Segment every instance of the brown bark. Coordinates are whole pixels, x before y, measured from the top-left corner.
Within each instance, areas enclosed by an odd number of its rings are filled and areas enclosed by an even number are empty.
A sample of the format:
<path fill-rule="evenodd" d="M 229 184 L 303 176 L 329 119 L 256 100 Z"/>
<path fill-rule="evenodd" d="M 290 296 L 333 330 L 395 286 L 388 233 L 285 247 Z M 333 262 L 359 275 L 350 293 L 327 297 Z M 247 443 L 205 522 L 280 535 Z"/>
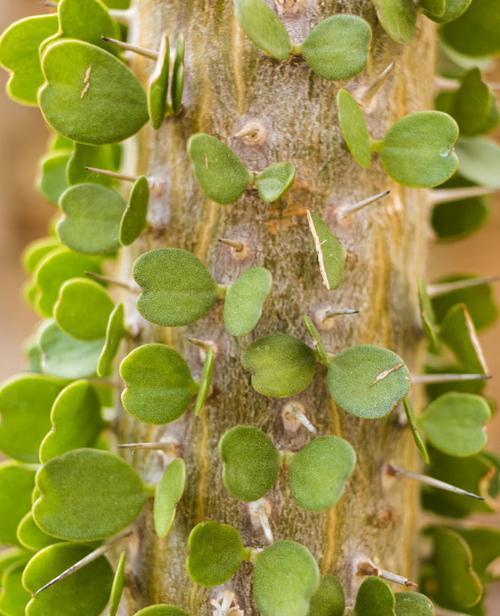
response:
<path fill-rule="evenodd" d="M 133 36 L 141 45 L 157 49 L 162 31 L 185 34 L 187 45 L 187 84 L 182 117 L 167 120 L 161 130 L 145 129 L 139 139 L 137 171 L 167 180 L 167 193 L 152 200 L 150 220 L 153 228 L 122 261 L 122 272 L 129 276 L 131 264 L 137 254 L 151 248 L 173 246 L 195 251 L 221 283 L 230 283 L 248 266 L 265 265 L 274 274 L 274 288 L 256 332 L 239 340 L 224 334 L 221 305 L 192 327 L 169 330 L 153 327 L 138 318 L 132 300 L 128 301 L 129 319 L 138 332 L 137 343 L 160 341 L 176 346 L 187 359 L 195 375 L 202 369 L 199 351 L 187 344 L 187 335 L 215 341 L 219 350 L 215 373 L 215 391 L 202 417 L 196 419 L 190 411 L 180 421 L 157 429 L 134 421 L 124 413 L 120 422 L 120 440 L 154 440 L 167 434 L 179 438 L 188 468 L 188 484 L 171 534 L 162 542 L 153 535 L 150 510 L 141 518 L 131 564 L 131 606 L 138 607 L 157 602 L 172 602 L 198 616 L 211 614 L 209 599 L 216 591 L 205 591 L 190 582 L 185 572 L 186 540 L 193 525 L 207 519 L 230 523 L 241 531 L 247 546 L 265 546 L 262 530 L 251 525 L 248 507 L 229 497 L 223 487 L 216 443 L 229 427 L 244 423 L 260 426 L 279 448 L 297 450 L 310 438 L 303 428 L 295 433 L 285 431 L 280 413 L 286 402 L 263 397 L 251 389 L 249 375 L 241 367 L 240 356 L 251 340 L 271 332 L 288 332 L 305 339 L 303 316 L 329 306 L 360 309 L 360 315 L 336 318 L 333 329 L 323 332 L 326 347 L 334 352 L 356 343 L 375 343 L 399 352 L 411 368 L 415 370 L 419 336 L 415 281 L 424 268 L 427 205 L 424 192 L 406 189 L 391 182 L 377 162 L 368 172 L 358 167 L 348 153 L 340 137 L 335 99 L 339 86 L 312 74 L 305 64 L 295 59 L 282 65 L 263 56 L 247 39 L 234 18 L 231 0 L 140 0 Z M 310 389 L 298 398 L 321 434 L 338 434 L 349 440 L 358 453 L 358 466 L 339 505 L 323 515 L 299 510 L 290 500 L 284 476 L 268 498 L 272 506 L 271 523 L 276 539 L 290 538 L 305 544 L 318 559 L 322 571 L 340 575 L 350 601 L 360 580 L 353 575 L 353 560 L 364 554 L 386 569 L 413 576 L 418 508 L 415 486 L 401 478 L 388 490 L 382 486 L 380 467 L 387 460 L 409 468 L 416 465 L 415 449 L 408 431 L 400 427 L 397 411 L 385 420 L 371 421 L 355 419 L 334 406 L 326 390 L 325 372 L 320 370 Z M 421 22 L 416 43 L 405 47 L 393 43 L 378 25 L 371 0 L 308 0 L 282 16 L 290 32 L 299 42 L 319 20 L 340 11 L 361 15 L 372 25 L 374 37 L 368 69 L 348 86 L 366 85 L 394 59 L 397 68 L 384 86 L 368 119 L 373 137 L 380 138 L 396 117 L 431 105 L 435 32 L 429 21 Z M 206 200 L 194 182 L 185 150 L 188 136 L 199 131 L 215 135 L 232 147 L 250 168 L 258 170 L 273 162 L 292 160 L 298 169 L 298 180 L 284 201 L 269 207 L 251 193 L 232 206 L 221 206 Z M 345 280 L 338 290 L 329 293 L 322 285 L 313 245 L 302 209 L 310 208 L 323 216 L 350 252 Z M 353 216 L 341 226 L 335 224 L 334 206 L 359 200 L 388 188 L 393 192 L 383 203 Z M 129 458 L 149 482 L 158 479 L 168 459 L 156 452 L 137 452 Z M 251 599 L 249 564 L 227 585 L 235 591 L 246 616 L 258 613 Z M 235 135 L 250 121 L 257 121 L 266 128 L 267 142 L 260 146 L 247 145 Z M 215 241 L 220 237 L 243 239 L 251 247 L 248 258 L 238 261 L 226 246 Z M 152 67 L 150 60 L 136 59 L 134 67 L 145 80 Z"/>

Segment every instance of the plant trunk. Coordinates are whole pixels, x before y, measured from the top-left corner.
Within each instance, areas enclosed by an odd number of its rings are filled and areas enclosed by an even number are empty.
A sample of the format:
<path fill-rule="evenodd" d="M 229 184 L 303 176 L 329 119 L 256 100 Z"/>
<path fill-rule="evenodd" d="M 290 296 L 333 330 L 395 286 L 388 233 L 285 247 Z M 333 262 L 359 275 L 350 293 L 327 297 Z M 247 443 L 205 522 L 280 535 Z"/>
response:
<path fill-rule="evenodd" d="M 420 333 L 417 305 L 417 278 L 424 272 L 427 208 L 425 192 L 407 189 L 390 181 L 378 161 L 368 172 L 356 166 L 340 137 L 335 99 L 339 86 L 311 73 L 306 64 L 296 59 L 280 64 L 258 52 L 240 28 L 234 16 L 232 0 L 136 0 L 137 18 L 131 33 L 134 42 L 157 50 L 162 32 L 185 35 L 187 44 L 185 110 L 180 118 L 168 119 L 158 132 L 146 127 L 139 136 L 136 171 L 166 181 L 166 192 L 152 197 L 149 232 L 122 258 L 121 273 L 130 277 L 130 265 L 139 252 L 168 245 L 193 251 L 207 265 L 219 283 L 230 283 L 248 266 L 265 265 L 274 275 L 274 287 L 256 331 L 241 339 L 224 333 L 221 305 L 190 328 L 160 329 L 142 321 L 135 311 L 133 299 L 128 302 L 129 322 L 137 335 L 133 345 L 159 340 L 175 347 L 186 357 L 195 375 L 202 369 L 201 351 L 187 342 L 189 336 L 216 342 L 218 350 L 213 393 L 201 418 L 189 412 L 176 423 L 157 428 L 138 423 L 122 412 L 118 434 L 122 442 L 176 437 L 188 469 L 187 488 L 170 535 L 164 541 L 155 538 L 149 511 L 138 522 L 137 542 L 131 555 L 130 609 L 161 602 L 178 604 L 195 616 L 212 615 L 210 601 L 220 589 L 205 590 L 192 583 L 186 575 L 187 537 L 194 524 L 209 519 L 232 524 L 240 530 L 247 546 L 265 546 L 263 531 L 252 522 L 248 507 L 229 497 L 223 488 L 217 443 L 224 431 L 238 424 L 253 424 L 265 430 L 280 449 L 297 450 L 310 439 L 304 427 L 292 432 L 283 424 L 282 411 L 288 401 L 267 398 L 255 392 L 239 360 L 244 350 L 255 337 L 282 331 L 306 339 L 303 316 L 317 317 L 325 307 L 359 309 L 358 316 L 338 316 L 322 331 L 327 349 L 335 353 L 353 344 L 374 343 L 397 351 L 413 371 L 417 370 Z M 389 461 L 411 469 L 418 464 L 414 445 L 398 411 L 378 421 L 356 419 L 337 408 L 328 395 L 324 370 L 319 372 L 311 388 L 296 398 L 320 433 L 341 435 L 355 447 L 359 462 L 340 503 L 326 514 L 310 513 L 296 507 L 288 494 L 285 469 L 277 486 L 268 496 L 271 526 L 276 539 L 291 538 L 306 545 L 317 558 L 322 572 L 340 575 L 350 603 L 360 582 L 353 566 L 359 556 L 367 556 L 383 568 L 411 577 L 415 575 L 416 535 L 419 520 L 418 495 L 415 483 L 400 478 L 388 488 L 382 482 L 381 466 Z M 413 45 L 399 46 L 383 33 L 370 0 L 268 0 L 269 5 L 276 5 L 294 39 L 300 42 L 319 20 L 342 10 L 363 16 L 372 25 L 374 36 L 369 68 L 348 86 L 350 90 L 369 84 L 393 60 L 397 66 L 383 86 L 368 119 L 373 138 L 380 138 L 394 120 L 406 113 L 431 107 L 436 30 L 427 19 Z M 266 205 L 250 192 L 235 205 L 221 206 L 204 198 L 193 178 L 186 152 L 187 139 L 196 131 L 215 135 L 233 148 L 250 169 L 259 170 L 274 162 L 291 160 L 297 168 L 297 182 L 279 204 Z M 322 215 L 348 250 L 346 277 L 338 290 L 328 292 L 323 286 L 305 214 L 306 207 Z M 163 453 L 140 450 L 126 455 L 147 481 L 157 481 L 169 460 Z M 244 616 L 259 614 L 251 598 L 250 565 L 246 563 L 227 587 L 234 591 Z M 388 188 L 392 193 L 384 200 L 337 225 L 334 215 L 336 206 L 364 199 Z M 266 132 L 265 142 L 254 146 L 235 136 L 250 122 L 258 122 Z M 245 241 L 249 253 L 243 259 L 216 240 L 222 237 Z M 137 58 L 133 67 L 145 81 L 153 68 L 150 60 Z"/>

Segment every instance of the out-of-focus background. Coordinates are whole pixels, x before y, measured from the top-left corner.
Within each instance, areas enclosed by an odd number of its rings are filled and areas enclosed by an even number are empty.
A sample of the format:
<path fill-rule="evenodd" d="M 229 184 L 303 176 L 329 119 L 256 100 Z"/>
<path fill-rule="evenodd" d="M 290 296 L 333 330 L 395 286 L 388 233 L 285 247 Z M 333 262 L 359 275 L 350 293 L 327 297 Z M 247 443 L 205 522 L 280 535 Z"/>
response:
<path fill-rule="evenodd" d="M 5 93 L 6 72 L 0 70 L 0 316 L 0 381 L 24 368 L 23 342 L 32 331 L 37 320 L 22 300 L 22 288 L 25 278 L 20 262 L 21 251 L 28 242 L 45 234 L 48 221 L 55 213 L 55 208 L 51 206 L 36 192 L 35 185 L 38 159 L 44 152 L 48 136 L 48 132 L 37 109 L 23 107 L 9 100 Z M 459 272 L 469 272 L 484 275 L 500 275 L 500 198 L 492 203 L 492 215 L 488 224 L 471 238 L 450 244 L 430 244 L 429 280 L 444 275 Z M 493 328 L 482 334 L 481 339 L 494 377 L 489 386 L 489 394 L 500 402 L 500 321 Z M 0 32 L 19 17 L 45 12 L 40 0 L 3 0 L 0 7 Z M 500 443 L 500 412 L 490 426 L 490 448 L 498 450 Z M 500 282 L 495 289 L 497 298 L 500 303 Z M 490 614 L 496 613 L 492 605 Z"/>

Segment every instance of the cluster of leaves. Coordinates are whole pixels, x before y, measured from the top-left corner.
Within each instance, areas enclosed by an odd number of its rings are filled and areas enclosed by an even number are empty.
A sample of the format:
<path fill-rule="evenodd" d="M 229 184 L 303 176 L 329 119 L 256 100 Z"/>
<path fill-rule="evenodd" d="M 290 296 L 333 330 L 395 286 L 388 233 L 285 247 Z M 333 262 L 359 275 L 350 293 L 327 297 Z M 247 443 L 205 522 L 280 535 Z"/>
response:
<path fill-rule="evenodd" d="M 141 51 L 156 62 L 146 92 L 121 57 L 123 32 L 109 9 L 126 8 L 127 1 L 60 0 L 56 15 L 38 15 L 13 24 L 0 38 L 0 63 L 12 73 L 7 92 L 22 104 L 38 105 L 49 126 L 56 132 L 40 165 L 39 190 L 59 208 L 60 216 L 51 235 L 28 246 L 23 263 L 31 278 L 24 293 L 28 302 L 44 320 L 30 346 L 28 372 L 8 380 L 0 389 L 0 451 L 12 459 L 0 465 L 0 543 L 11 547 L 0 555 L 0 612 L 7 616 L 78 613 L 99 616 L 108 604 L 111 616 L 116 615 L 125 582 L 125 553 L 113 572 L 105 550 L 136 520 L 152 496 L 154 527 L 160 539 L 169 534 L 187 481 L 183 458 L 172 458 L 157 486 L 147 485 L 124 459 L 111 452 L 106 434 L 112 402 L 108 379 L 126 331 L 124 305 L 114 303 L 102 273 L 119 248 L 135 242 L 146 228 L 152 178 L 137 177 L 126 201 L 116 189 L 116 173 L 122 164 L 120 142 L 138 132 L 149 119 L 155 129 L 182 111 L 185 45 L 180 35 L 171 60 L 169 36 L 163 35 L 160 51 Z M 483 450 L 490 407 L 479 394 L 482 380 L 430 389 L 430 403 L 416 419 L 409 402 L 410 376 L 403 360 L 390 350 L 368 345 L 353 346 L 333 355 L 327 352 L 311 319 L 304 318 L 313 346 L 287 334 L 269 334 L 247 343 L 241 360 L 257 393 L 273 398 L 290 398 L 306 390 L 315 378 L 317 363 L 328 368 L 328 389 L 337 406 L 357 418 L 384 418 L 403 401 L 411 431 L 433 478 L 484 493 L 484 478 L 498 472 L 498 462 Z M 376 152 L 391 178 L 407 186 L 432 187 L 444 182 L 481 184 L 491 171 L 476 162 L 498 147 L 477 137 L 494 126 L 497 116 L 495 101 L 475 68 L 460 75 L 461 86 L 437 100 L 440 111 L 419 112 L 400 119 L 378 142 L 370 138 L 362 108 L 345 88 L 338 92 L 339 123 L 347 146 L 360 166 L 367 168 Z M 343 616 L 345 609 L 344 591 L 336 577 L 319 575 L 317 562 L 305 547 L 291 541 L 279 541 L 260 551 L 245 546 L 234 527 L 205 521 L 191 530 L 187 571 L 202 586 L 216 586 L 229 580 L 246 560 L 253 562 L 253 599 L 264 616 Z M 204 318 L 219 300 L 224 302 L 224 325 L 229 336 L 247 336 L 257 327 L 273 284 L 272 273 L 262 266 L 247 269 L 230 285 L 219 284 L 195 255 L 175 247 L 146 252 L 133 263 L 133 277 L 140 290 L 136 308 L 145 320 L 164 327 L 181 327 Z M 224 485 L 231 496 L 247 503 L 262 499 L 275 485 L 282 465 L 286 464 L 291 495 L 298 507 L 323 512 L 339 502 L 357 459 L 351 444 L 335 435 L 318 436 L 296 452 L 278 452 L 269 437 L 255 427 L 241 425 L 226 431 L 219 443 Z M 282 22 L 263 0 L 235 0 L 235 13 L 244 31 L 257 47 L 281 63 L 299 55 L 318 77 L 341 81 L 358 75 L 366 67 L 372 32 L 363 18 L 337 14 L 317 24 L 300 46 L 292 42 Z M 147 344 L 134 349 L 120 364 L 124 408 L 142 422 L 162 425 L 177 420 L 192 404 L 199 415 L 210 393 L 215 363 L 214 347 L 204 343 L 205 359 L 197 382 L 185 358 L 164 344 Z M 428 594 L 447 609 L 480 609 L 483 582 L 489 581 L 488 563 L 498 554 L 498 536 L 492 529 L 448 529 L 436 527 L 427 530 L 435 549 L 421 576 Z M 475 331 L 493 320 L 490 290 L 485 284 L 431 297 L 420 283 L 421 318 L 432 354 L 446 346 L 458 364 L 437 371 L 488 374 Z M 290 162 L 275 163 L 260 172 L 250 171 L 233 151 L 212 135 L 192 135 L 187 148 L 196 180 L 206 197 L 224 205 L 233 203 L 254 187 L 266 204 L 279 200 L 293 185 L 296 167 Z M 497 52 L 485 3 L 481 0 L 422 0 L 418 8 L 443 26 L 443 40 L 459 54 L 470 53 L 457 42 L 479 21 L 486 30 L 480 53 Z M 357 616 L 434 614 L 431 602 L 419 593 L 394 593 L 380 578 L 372 577 L 361 584 L 354 609 Z M 346 252 L 325 221 L 311 211 L 307 215 L 323 283 L 330 291 L 342 283 Z M 414 35 L 416 8 L 412 0 L 375 0 L 383 27 L 397 40 L 404 43 Z M 468 503 L 430 488 L 423 496 L 427 508 L 450 515 L 489 510 L 488 501 Z M 156 605 L 137 612 L 142 616 L 188 616 L 178 606 Z M 466 137 L 459 142 L 461 177 L 456 177 L 458 125 Z M 77 562 L 83 565 L 51 584 Z M 498 487 L 492 483 L 485 490 L 494 498 Z M 479 101 L 472 112 L 468 100 Z"/>

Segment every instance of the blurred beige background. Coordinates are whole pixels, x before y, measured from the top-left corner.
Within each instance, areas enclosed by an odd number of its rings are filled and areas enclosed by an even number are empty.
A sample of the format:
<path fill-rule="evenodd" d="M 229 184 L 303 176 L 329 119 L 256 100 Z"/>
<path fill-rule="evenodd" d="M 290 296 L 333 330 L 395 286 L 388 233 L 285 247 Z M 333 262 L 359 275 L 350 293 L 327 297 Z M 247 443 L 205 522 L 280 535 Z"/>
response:
<path fill-rule="evenodd" d="M 48 133 L 37 109 L 22 107 L 9 100 L 5 94 L 6 73 L 2 69 L 0 77 L 0 278 L 1 282 L 0 303 L 0 380 L 22 369 L 24 365 L 22 350 L 23 342 L 31 332 L 36 322 L 35 316 L 29 311 L 22 300 L 21 289 L 25 276 L 18 261 L 24 246 L 30 241 L 45 234 L 47 221 L 56 210 L 40 197 L 34 187 L 38 159 L 44 152 Z M 488 225 L 470 239 L 448 245 L 432 244 L 430 249 L 429 278 L 456 272 L 472 272 L 484 275 L 500 274 L 500 198 L 492 208 L 492 215 Z M 499 400 L 500 394 L 500 321 L 495 327 L 482 335 L 482 341 L 494 378 L 489 387 L 489 394 Z M 0 8 L 0 32 L 15 20 L 27 15 L 45 12 L 39 0 L 2 0 Z M 498 450 L 500 442 L 500 412 L 490 428 L 490 448 Z M 500 302 L 500 283 L 496 287 L 496 295 Z"/>

